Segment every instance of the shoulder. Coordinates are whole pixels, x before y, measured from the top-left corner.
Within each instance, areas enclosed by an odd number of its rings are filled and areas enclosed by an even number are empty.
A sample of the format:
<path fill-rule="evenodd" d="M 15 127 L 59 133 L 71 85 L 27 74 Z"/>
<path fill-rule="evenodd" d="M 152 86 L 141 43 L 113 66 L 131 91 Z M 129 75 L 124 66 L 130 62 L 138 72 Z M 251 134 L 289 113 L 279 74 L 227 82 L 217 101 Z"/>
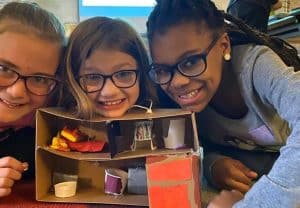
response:
<path fill-rule="evenodd" d="M 273 50 L 266 46 L 260 45 L 248 44 L 244 44 L 246 45 L 241 45 L 233 46 L 232 49 L 232 62 L 233 66 L 244 66 L 242 67 L 249 66 L 253 66 L 258 59 L 265 59 L 267 62 L 268 58 L 267 57 L 271 55 L 275 57 L 273 58 L 280 58 Z"/>

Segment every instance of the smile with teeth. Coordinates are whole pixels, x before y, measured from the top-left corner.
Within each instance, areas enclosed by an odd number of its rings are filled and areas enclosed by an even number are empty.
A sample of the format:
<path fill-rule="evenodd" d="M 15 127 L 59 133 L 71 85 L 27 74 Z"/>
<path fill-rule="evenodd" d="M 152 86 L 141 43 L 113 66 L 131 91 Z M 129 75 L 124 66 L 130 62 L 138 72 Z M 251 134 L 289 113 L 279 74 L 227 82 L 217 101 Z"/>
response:
<path fill-rule="evenodd" d="M 21 106 L 23 104 L 12 103 L 6 100 L 2 99 L 0 100 L 8 106 L 8 107 L 13 108 Z"/>
<path fill-rule="evenodd" d="M 197 94 L 199 91 L 199 89 L 195 89 L 197 90 L 194 90 L 188 93 L 183 95 L 179 95 L 179 98 L 183 99 L 187 99 L 192 98 L 197 95 Z"/>
<path fill-rule="evenodd" d="M 123 99 L 119 99 L 121 100 L 109 101 L 99 102 L 103 105 L 110 106 L 121 104 L 119 103 L 123 102 Z"/>

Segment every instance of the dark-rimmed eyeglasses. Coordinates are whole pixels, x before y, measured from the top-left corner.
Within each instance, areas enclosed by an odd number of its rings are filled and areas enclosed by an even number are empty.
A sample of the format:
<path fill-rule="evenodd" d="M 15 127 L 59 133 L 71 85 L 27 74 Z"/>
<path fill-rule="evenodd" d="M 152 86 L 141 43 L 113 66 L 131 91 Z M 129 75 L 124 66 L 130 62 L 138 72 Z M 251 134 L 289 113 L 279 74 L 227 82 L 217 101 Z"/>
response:
<path fill-rule="evenodd" d="M 148 74 L 151 79 L 154 83 L 162 85 L 167 84 L 172 81 L 174 75 L 177 70 L 181 75 L 188 77 L 194 77 L 198 76 L 202 74 L 206 71 L 207 65 L 207 57 L 209 53 L 219 38 L 219 35 L 212 40 L 212 41 L 204 52 L 196 54 L 191 55 L 181 60 L 175 64 L 171 66 L 160 64 L 154 64 L 156 63 L 151 64 L 150 69 L 148 72 Z"/>
<path fill-rule="evenodd" d="M 79 84 L 83 91 L 87 93 L 91 93 L 96 92 L 102 90 L 103 86 L 104 86 L 107 79 L 110 79 L 116 87 L 121 88 L 129 88 L 135 85 L 136 83 L 139 71 L 137 70 L 122 70 L 114 73 L 110 75 L 103 75 L 98 73 L 94 73 L 82 75 L 78 77 Z"/>
<path fill-rule="evenodd" d="M 0 87 L 8 87 L 14 85 L 19 79 L 23 79 L 25 84 L 26 89 L 31 93 L 35 95 L 42 96 L 44 96 L 49 94 L 54 90 L 56 86 L 60 81 L 56 78 L 45 75 L 28 75 L 26 76 L 22 75 L 13 69 L 7 66 L 3 65 L 0 64 Z"/>

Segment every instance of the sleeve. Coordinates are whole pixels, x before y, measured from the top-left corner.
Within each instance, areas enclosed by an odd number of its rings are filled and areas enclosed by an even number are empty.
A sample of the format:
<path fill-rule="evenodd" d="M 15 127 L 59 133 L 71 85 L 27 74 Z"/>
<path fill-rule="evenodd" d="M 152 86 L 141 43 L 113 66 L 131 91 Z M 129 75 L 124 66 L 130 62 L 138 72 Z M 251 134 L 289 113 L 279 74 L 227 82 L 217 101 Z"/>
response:
<path fill-rule="evenodd" d="M 257 57 L 254 67 L 252 77 L 253 84 L 256 92 L 262 101 L 271 105 L 275 108 L 281 118 L 287 121 L 292 131 L 287 140 L 285 145 L 280 150 L 280 155 L 274 164 L 270 172 L 266 175 L 259 179 L 246 195 L 243 200 L 234 205 L 235 208 L 246 207 L 271 207 L 275 208 L 284 207 L 300 207 L 300 72 L 294 72 L 293 67 L 287 67 L 275 53 L 268 48 Z"/>

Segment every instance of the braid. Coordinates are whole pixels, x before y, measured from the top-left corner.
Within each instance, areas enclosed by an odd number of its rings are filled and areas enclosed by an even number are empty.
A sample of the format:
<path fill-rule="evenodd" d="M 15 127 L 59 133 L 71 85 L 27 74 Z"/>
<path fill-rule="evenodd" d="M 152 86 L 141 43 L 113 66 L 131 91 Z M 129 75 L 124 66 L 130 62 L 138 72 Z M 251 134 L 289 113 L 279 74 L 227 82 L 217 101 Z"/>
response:
<path fill-rule="evenodd" d="M 147 34 L 150 45 L 154 34 L 157 33 L 163 34 L 167 29 L 173 26 L 188 22 L 193 22 L 197 24 L 204 22 L 208 28 L 217 33 L 227 31 L 233 45 L 252 43 L 259 45 L 265 45 L 272 49 L 284 61 L 286 65 L 295 67 L 295 71 L 300 70 L 300 59 L 297 54 L 297 50 L 291 45 L 285 41 L 279 38 L 270 36 L 255 30 L 240 20 L 222 11 L 218 10 L 214 3 L 209 0 L 156 0 L 157 3 L 150 15 L 147 22 Z"/>
<path fill-rule="evenodd" d="M 266 34 L 258 31 L 252 28 L 246 24 L 241 20 L 236 18 L 229 14 L 223 12 L 224 19 L 229 21 L 231 23 L 227 23 L 225 27 L 231 39 L 233 45 L 248 43 L 254 43 L 260 45 L 265 45 L 272 49 L 275 53 L 279 55 L 286 65 L 295 67 L 295 71 L 300 70 L 300 58 L 298 57 L 297 50 L 291 45 L 285 41 L 279 38 L 272 36 Z M 234 25 L 230 24 L 233 23 Z"/>

